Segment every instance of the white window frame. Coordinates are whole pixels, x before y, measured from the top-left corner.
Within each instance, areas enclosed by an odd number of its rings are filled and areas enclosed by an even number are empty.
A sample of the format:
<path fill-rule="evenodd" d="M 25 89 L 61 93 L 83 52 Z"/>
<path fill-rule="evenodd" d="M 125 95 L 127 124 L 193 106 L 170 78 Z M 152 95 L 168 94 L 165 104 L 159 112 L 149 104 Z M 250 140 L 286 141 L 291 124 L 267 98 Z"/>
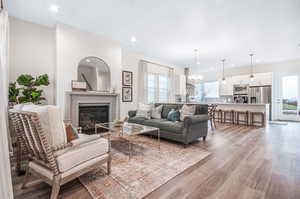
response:
<path fill-rule="evenodd" d="M 161 87 L 159 81 L 159 77 L 161 76 L 165 76 L 168 80 L 168 82 L 170 82 L 170 77 L 167 75 L 158 73 L 148 72 L 148 74 L 146 75 L 150 76 L 148 75 L 153 75 L 155 77 L 156 93 L 155 91 L 154 103 L 165 103 L 170 102 L 171 96 L 170 97 L 171 91 L 171 85 L 169 84 L 167 90 L 167 101 L 161 101 L 160 96 L 160 89 Z M 149 86 L 148 84 L 147 92 L 149 95 Z M 149 104 L 150 103 L 152 103 L 149 100 L 149 96 L 147 100 Z"/>

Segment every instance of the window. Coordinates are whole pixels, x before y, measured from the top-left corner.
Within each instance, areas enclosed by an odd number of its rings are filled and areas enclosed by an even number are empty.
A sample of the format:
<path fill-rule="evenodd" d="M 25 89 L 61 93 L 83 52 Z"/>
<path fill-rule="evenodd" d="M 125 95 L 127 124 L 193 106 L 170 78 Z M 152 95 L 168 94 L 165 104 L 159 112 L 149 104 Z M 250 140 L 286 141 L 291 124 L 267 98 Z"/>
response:
<path fill-rule="evenodd" d="M 148 74 L 148 102 L 150 103 L 154 103 L 156 101 L 157 85 L 156 80 L 156 76 L 153 74 Z"/>
<path fill-rule="evenodd" d="M 151 73 L 149 73 L 148 76 L 148 103 L 163 102 L 169 102 L 170 96 L 170 83 L 169 85 L 170 78 L 166 75 Z"/>
<path fill-rule="evenodd" d="M 204 94 L 205 98 L 219 98 L 219 83 L 218 81 L 215 81 L 211 82 L 205 82 L 204 85 Z"/>
<path fill-rule="evenodd" d="M 196 94 L 195 101 L 200 102 L 204 102 L 208 100 L 210 101 L 212 97 L 213 98 L 219 98 L 219 83 L 218 81 L 215 81 L 211 82 L 203 82 L 196 84 Z"/>

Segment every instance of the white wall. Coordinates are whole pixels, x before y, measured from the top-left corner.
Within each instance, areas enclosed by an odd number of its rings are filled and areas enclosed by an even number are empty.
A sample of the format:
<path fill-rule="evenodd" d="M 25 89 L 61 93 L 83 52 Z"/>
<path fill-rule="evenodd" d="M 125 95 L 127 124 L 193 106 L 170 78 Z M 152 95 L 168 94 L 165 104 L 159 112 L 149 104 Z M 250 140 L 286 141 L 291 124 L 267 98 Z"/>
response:
<path fill-rule="evenodd" d="M 16 81 L 19 75 L 24 74 L 30 74 L 34 76 L 37 76 L 45 73 L 49 75 L 50 85 L 44 88 L 44 94 L 46 98 L 48 104 L 54 104 L 54 80 L 55 58 L 55 30 L 48 27 L 35 24 L 11 17 L 9 18 L 10 24 L 10 70 L 9 81 L 11 82 Z"/>
<path fill-rule="evenodd" d="M 175 75 L 183 75 L 184 73 L 184 69 L 180 67 L 175 66 L 171 64 L 163 62 L 160 60 L 155 59 L 147 57 L 142 54 L 137 53 L 133 53 L 123 49 L 122 54 L 122 70 L 125 70 L 133 72 L 133 102 L 130 102 L 122 103 L 121 110 L 121 118 L 127 116 L 128 111 L 131 110 L 136 110 L 138 106 L 138 69 L 140 60 L 145 60 L 153 62 L 159 64 L 169 66 L 174 68 L 174 71 Z"/>
<path fill-rule="evenodd" d="M 110 68 L 112 81 L 111 85 L 116 88 L 116 92 L 120 93 L 121 89 L 121 47 L 119 43 L 104 37 L 94 34 L 86 32 L 61 24 L 56 26 L 56 59 L 57 63 L 56 68 L 56 103 L 65 110 L 66 97 L 65 95 L 66 91 L 71 91 L 71 81 L 77 79 L 77 68 L 79 63 L 83 58 L 91 56 L 97 57 L 103 60 L 107 63 Z"/>
<path fill-rule="evenodd" d="M 109 65 L 111 72 L 111 87 L 115 88 L 120 95 L 120 118 L 127 116 L 128 110 L 137 109 L 138 83 L 138 71 L 139 61 L 142 59 L 169 66 L 174 67 L 175 74 L 184 75 L 184 69 L 159 60 L 150 58 L 138 53 L 133 53 L 126 50 L 122 49 L 120 43 L 105 37 L 90 33 L 62 24 L 58 24 L 56 28 L 52 28 L 24 21 L 11 17 L 10 19 L 12 28 L 10 36 L 11 50 L 11 54 L 10 58 L 11 62 L 10 81 L 15 81 L 17 77 L 21 74 L 27 73 L 35 75 L 46 73 L 50 76 L 50 86 L 45 89 L 45 94 L 49 104 L 56 104 L 60 106 L 65 110 L 65 104 L 66 100 L 65 91 L 71 91 L 71 81 L 77 79 L 77 68 L 80 61 L 84 58 L 89 56 L 93 56 L 101 58 Z M 122 102 L 121 94 L 122 90 L 122 70 L 133 71 L 133 102 Z"/>

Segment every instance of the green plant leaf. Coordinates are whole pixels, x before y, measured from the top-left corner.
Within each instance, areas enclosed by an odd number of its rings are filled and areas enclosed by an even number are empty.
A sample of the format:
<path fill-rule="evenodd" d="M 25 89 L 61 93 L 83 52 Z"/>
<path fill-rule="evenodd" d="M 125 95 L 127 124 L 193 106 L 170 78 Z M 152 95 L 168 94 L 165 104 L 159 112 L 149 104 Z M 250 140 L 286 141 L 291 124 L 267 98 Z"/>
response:
<path fill-rule="evenodd" d="M 18 87 L 17 89 L 16 82 L 12 83 L 10 83 L 9 86 L 9 102 L 18 102 L 18 98 L 20 91 L 20 90 Z"/>
<path fill-rule="evenodd" d="M 49 79 L 47 74 L 43 74 L 45 75 L 38 76 L 35 81 L 34 84 L 34 86 L 43 86 L 41 85 L 46 86 L 50 84 Z"/>
<path fill-rule="evenodd" d="M 42 98 L 43 90 L 38 90 L 38 87 L 41 86 L 47 86 L 50 84 L 49 79 L 47 74 L 41 75 L 35 78 L 28 74 L 22 74 L 24 75 L 20 75 L 17 80 L 18 84 L 22 86 L 19 90 L 19 91 L 22 94 L 18 99 L 20 103 L 24 103 L 31 102 L 37 104 L 41 104 L 42 101 L 46 99 L 43 96 Z"/>
<path fill-rule="evenodd" d="M 35 79 L 30 75 L 28 74 L 22 74 L 24 75 L 20 75 L 17 80 L 17 81 L 19 85 L 28 86 L 28 87 L 33 86 L 34 82 L 33 80 Z"/>

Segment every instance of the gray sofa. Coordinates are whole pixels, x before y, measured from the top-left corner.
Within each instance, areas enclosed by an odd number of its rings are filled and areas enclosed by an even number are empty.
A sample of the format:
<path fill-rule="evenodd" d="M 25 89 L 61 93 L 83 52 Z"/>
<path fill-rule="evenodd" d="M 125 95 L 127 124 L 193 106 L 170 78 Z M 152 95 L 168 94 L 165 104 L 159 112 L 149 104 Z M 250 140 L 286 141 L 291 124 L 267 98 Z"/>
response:
<path fill-rule="evenodd" d="M 198 140 L 201 136 L 205 142 L 208 131 L 208 122 L 209 118 L 208 113 L 208 104 L 188 104 L 191 105 L 196 105 L 196 111 L 195 115 L 191 116 L 185 117 L 184 121 L 173 122 L 166 119 L 168 114 L 172 109 L 179 110 L 184 104 L 163 104 L 162 115 L 162 119 L 147 119 L 143 117 L 136 117 L 136 111 L 129 111 L 128 113 L 129 117 L 128 122 L 131 123 L 135 123 L 150 126 L 156 127 L 160 129 L 160 137 L 168 139 L 175 141 L 180 142 L 186 145 L 192 142 Z M 156 107 L 162 104 L 158 103 L 154 105 L 157 106 Z M 149 134 L 158 135 L 154 132 Z"/>

